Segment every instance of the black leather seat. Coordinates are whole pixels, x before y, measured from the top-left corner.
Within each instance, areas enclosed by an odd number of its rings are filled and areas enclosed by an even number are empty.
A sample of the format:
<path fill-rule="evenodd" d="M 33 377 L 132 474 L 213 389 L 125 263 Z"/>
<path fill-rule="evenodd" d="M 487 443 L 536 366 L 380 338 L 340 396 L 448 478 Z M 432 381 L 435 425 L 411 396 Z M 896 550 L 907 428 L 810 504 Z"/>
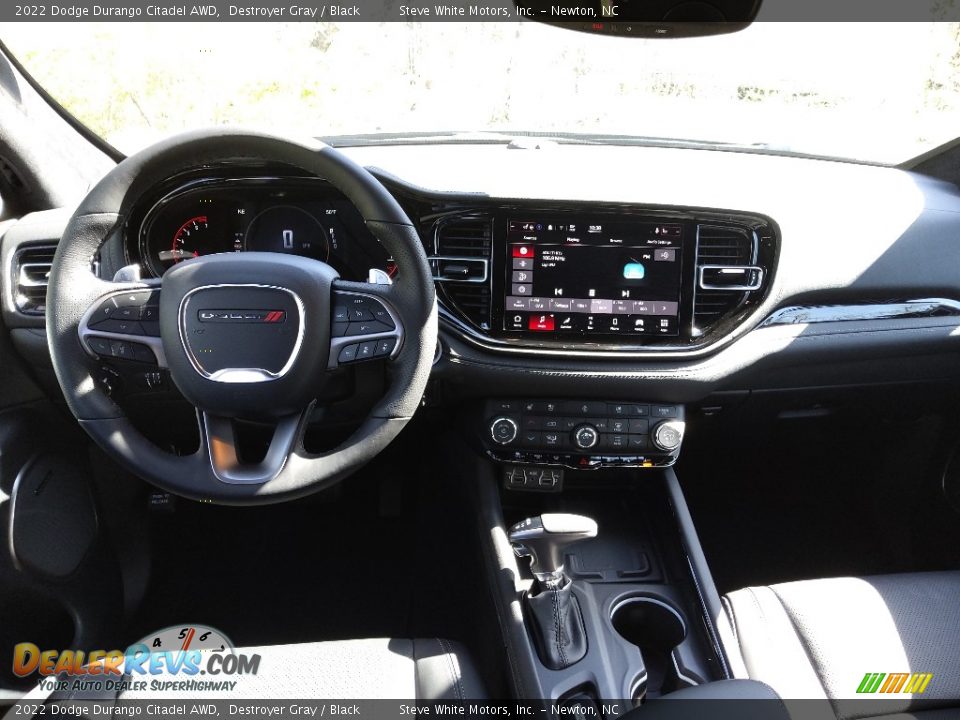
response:
<path fill-rule="evenodd" d="M 960 665 L 960 572 L 935 572 L 854 578 L 850 577 L 793 582 L 738 590 L 723 598 L 749 678 L 767 683 L 784 699 L 818 698 L 826 701 L 836 716 L 934 711 L 937 717 L 960 717 Z M 865 710 L 863 702 L 867 699 L 884 700 L 882 705 Z M 913 674 L 929 674 L 927 681 Z M 884 674 L 870 680 L 867 675 Z"/>

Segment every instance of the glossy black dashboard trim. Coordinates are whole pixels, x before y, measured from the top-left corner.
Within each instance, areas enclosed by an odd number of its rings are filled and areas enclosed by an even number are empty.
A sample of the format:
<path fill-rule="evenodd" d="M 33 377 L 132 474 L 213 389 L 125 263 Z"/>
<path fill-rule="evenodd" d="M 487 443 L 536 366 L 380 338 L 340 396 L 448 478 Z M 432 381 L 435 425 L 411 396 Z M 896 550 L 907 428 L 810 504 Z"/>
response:
<path fill-rule="evenodd" d="M 960 301 L 944 298 L 922 298 L 906 300 L 899 302 L 798 306 L 785 307 L 775 311 L 761 323 L 759 327 L 766 327 L 802 324 L 814 324 L 838 322 L 858 322 L 879 320 L 953 316 L 960 316 Z"/>

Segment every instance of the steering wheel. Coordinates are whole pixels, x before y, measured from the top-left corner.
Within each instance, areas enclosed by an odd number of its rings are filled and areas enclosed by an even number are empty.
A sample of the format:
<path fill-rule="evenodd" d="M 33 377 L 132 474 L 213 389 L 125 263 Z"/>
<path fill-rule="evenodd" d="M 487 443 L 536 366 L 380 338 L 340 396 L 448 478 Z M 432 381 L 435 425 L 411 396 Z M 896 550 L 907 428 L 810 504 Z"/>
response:
<path fill-rule="evenodd" d="M 267 135 L 220 129 L 184 134 L 159 143 L 119 163 L 91 190 L 72 216 L 57 249 L 49 279 L 46 319 L 53 366 L 70 410 L 90 437 L 125 468 L 162 489 L 198 500 L 235 504 L 259 504 L 297 498 L 340 481 L 375 456 L 397 436 L 418 408 L 431 370 L 437 338 L 436 304 L 431 269 L 416 230 L 398 203 L 370 173 L 329 146 L 301 144 Z M 92 272 L 93 261 L 102 244 L 121 233 L 135 200 L 177 173 L 226 161 L 283 163 L 327 180 L 356 206 L 368 228 L 395 260 L 399 273 L 393 285 L 342 281 L 333 267 L 317 260 L 276 253 L 224 253 L 183 261 L 166 272 L 160 282 L 106 282 Z M 97 356 L 134 352 L 168 369 L 173 383 L 198 412 L 201 442 L 195 454 L 181 457 L 164 451 L 141 434 L 95 379 Z M 389 386 L 353 435 L 328 453 L 310 454 L 303 446 L 303 432 L 318 394 L 344 374 L 331 372 L 363 344 L 388 364 Z M 245 464 L 232 419 L 268 421 L 276 426 L 266 454 L 259 463 Z M 346 306 L 373 313 L 379 320 L 347 332 L 338 314 Z M 117 323 L 116 317 L 155 318 L 159 323 Z"/>

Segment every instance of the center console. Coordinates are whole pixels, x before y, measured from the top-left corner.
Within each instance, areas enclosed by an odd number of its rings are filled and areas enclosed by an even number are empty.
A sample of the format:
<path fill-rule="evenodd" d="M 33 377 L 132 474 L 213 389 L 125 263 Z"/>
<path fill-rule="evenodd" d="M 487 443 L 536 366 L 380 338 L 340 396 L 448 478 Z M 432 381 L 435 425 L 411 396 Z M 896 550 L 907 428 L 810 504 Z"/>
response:
<path fill-rule="evenodd" d="M 610 398 L 490 398 L 470 409 L 470 435 L 478 440 L 497 475 L 496 490 L 485 485 L 482 526 L 502 529 L 492 535 L 494 572 L 500 592 L 506 636 L 525 694 L 554 700 L 557 707 L 587 708 L 586 714 L 613 717 L 652 699 L 732 676 L 719 629 L 720 604 L 672 466 L 678 458 L 684 438 L 686 410 L 682 404 Z"/>
<path fill-rule="evenodd" d="M 481 483 L 480 520 L 483 528 L 499 528 L 487 536 L 493 580 L 514 672 L 525 696 L 548 699 L 554 707 L 583 707 L 587 716 L 614 718 L 651 699 L 731 676 L 714 624 L 720 602 L 701 556 L 672 468 L 644 471 L 613 469 L 596 472 L 569 471 L 563 493 L 522 493 L 501 485 L 498 493 L 487 483 Z"/>

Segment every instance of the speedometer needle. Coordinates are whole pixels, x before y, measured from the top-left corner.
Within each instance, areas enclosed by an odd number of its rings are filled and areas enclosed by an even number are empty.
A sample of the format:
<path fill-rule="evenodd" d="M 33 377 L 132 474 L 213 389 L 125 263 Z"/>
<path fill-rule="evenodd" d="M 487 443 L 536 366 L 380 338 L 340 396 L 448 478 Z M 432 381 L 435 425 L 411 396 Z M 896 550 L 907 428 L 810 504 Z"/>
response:
<path fill-rule="evenodd" d="M 178 249 L 174 250 L 162 250 L 158 252 L 158 257 L 161 261 L 180 260 L 192 257 L 199 257 L 199 253 L 196 251 L 191 252 L 183 250 Z"/>

